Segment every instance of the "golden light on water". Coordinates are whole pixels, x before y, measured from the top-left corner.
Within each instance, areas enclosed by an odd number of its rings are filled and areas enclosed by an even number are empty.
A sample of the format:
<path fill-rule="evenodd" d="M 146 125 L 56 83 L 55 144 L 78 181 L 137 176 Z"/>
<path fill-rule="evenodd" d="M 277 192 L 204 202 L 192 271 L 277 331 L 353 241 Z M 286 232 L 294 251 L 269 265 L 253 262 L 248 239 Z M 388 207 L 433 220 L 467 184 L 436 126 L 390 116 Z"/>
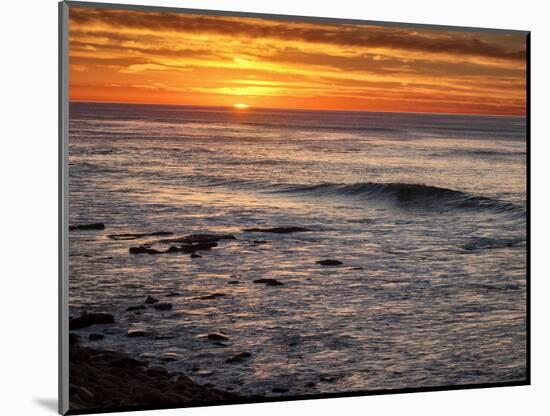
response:
<path fill-rule="evenodd" d="M 240 110 L 244 110 L 249 108 L 250 107 L 246 104 L 242 103 L 236 103 L 235 105 L 234 103 L 234 108 Z"/>

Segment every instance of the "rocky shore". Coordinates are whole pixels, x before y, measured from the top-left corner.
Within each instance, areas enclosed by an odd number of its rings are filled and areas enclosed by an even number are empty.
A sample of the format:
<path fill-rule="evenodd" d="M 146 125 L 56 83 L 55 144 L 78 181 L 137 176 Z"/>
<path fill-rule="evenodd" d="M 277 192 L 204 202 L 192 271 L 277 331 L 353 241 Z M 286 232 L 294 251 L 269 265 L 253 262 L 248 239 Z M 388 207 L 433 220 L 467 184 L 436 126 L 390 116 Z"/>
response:
<path fill-rule="evenodd" d="M 81 346 L 73 339 L 70 349 L 70 378 L 69 398 L 71 410 L 86 410 L 128 407 L 167 406 L 175 406 L 183 404 L 198 404 L 208 402 L 225 401 L 240 397 L 235 394 L 214 389 L 196 383 L 182 373 L 171 373 L 159 366 L 150 366 L 145 362 L 134 359 L 123 353 L 107 350 L 99 350 Z"/>
<path fill-rule="evenodd" d="M 98 410 L 110 408 L 155 407 L 208 403 L 238 399 L 239 395 L 196 383 L 184 374 L 168 372 L 165 368 L 135 359 L 121 352 L 91 348 L 80 343 L 81 337 L 76 333 L 70 332 L 70 406 L 72 410 Z M 128 241 L 141 240 L 137 245 L 126 246 L 131 257 L 142 255 L 188 255 L 195 259 L 205 256 L 213 249 L 223 249 L 224 244 L 233 241 L 237 243 L 252 245 L 268 244 L 269 240 L 256 240 L 254 234 L 290 234 L 298 232 L 312 232 L 308 228 L 292 226 L 243 229 L 240 238 L 227 234 L 204 233 L 158 239 L 151 239 L 147 237 L 172 236 L 170 231 L 138 232 L 106 235 L 110 239 L 124 244 Z M 72 332 L 87 328 L 114 324 L 116 313 L 135 313 L 137 317 L 143 310 L 150 309 L 169 311 L 173 309 L 173 304 L 145 294 L 143 303 L 127 306 L 121 311 L 85 313 L 70 318 L 69 327 Z M 285 283 L 272 278 L 259 278 L 248 282 L 233 280 L 227 284 L 244 284 L 249 283 L 274 287 L 285 287 Z M 211 330 L 205 339 L 224 347 L 230 336 L 220 330 Z M 246 350 L 224 360 L 226 364 L 237 365 L 248 360 L 252 354 Z M 72 225 L 70 229 L 82 231 L 102 231 L 107 227 L 102 223 Z M 125 335 L 131 338 L 156 336 L 153 331 L 131 327 Z M 216 292 L 202 295 L 189 300 L 214 300 L 225 297 L 226 293 Z M 331 259 L 315 261 L 321 266 L 342 266 L 342 261 Z M 90 333 L 87 337 L 89 341 L 101 340 L 106 336 L 101 333 Z M 288 389 L 274 386 L 271 393 L 286 394 Z M 307 388 L 315 387 L 315 383 L 309 382 Z"/>

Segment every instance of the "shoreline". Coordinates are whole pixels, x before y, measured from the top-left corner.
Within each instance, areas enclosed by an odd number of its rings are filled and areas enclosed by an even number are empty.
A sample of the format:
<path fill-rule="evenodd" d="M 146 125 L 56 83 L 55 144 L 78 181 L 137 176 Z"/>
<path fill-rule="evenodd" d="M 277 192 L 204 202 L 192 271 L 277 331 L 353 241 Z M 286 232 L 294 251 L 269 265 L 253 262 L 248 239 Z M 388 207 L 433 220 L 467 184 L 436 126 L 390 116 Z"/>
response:
<path fill-rule="evenodd" d="M 69 388 L 70 411 L 89 411 L 95 409 L 143 407 L 150 406 L 174 406 L 191 403 L 196 405 L 215 402 L 226 402 L 232 399 L 239 399 L 239 395 L 198 384 L 182 373 L 176 372 L 168 372 L 164 367 L 157 365 L 150 365 L 144 361 L 137 360 L 124 353 L 112 350 L 91 348 L 80 345 L 76 342 L 70 345 L 69 362 L 70 367 Z"/>

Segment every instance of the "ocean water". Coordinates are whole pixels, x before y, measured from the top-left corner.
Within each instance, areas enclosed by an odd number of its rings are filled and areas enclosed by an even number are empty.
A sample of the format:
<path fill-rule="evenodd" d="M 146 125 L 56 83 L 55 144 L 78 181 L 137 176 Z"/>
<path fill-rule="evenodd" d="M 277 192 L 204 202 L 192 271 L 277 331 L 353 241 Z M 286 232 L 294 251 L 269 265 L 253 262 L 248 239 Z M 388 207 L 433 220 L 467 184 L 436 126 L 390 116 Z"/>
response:
<path fill-rule="evenodd" d="M 246 395 L 273 396 L 515 381 L 526 378 L 526 118 L 417 114 L 209 108 L 172 106 L 72 103 L 70 109 L 70 223 L 105 222 L 106 230 L 70 232 L 70 316 L 85 312 L 112 312 L 117 323 L 74 331 L 79 334 L 104 333 L 106 338 L 91 345 L 123 351 L 188 375 L 195 381 Z M 154 236 L 123 242 L 109 239 L 107 234 L 170 231 L 177 237 L 193 233 L 232 233 L 235 237 L 193 259 L 188 255 L 131 255 L 128 249 L 158 239 Z M 127 307 L 142 303 L 147 295 L 173 304 L 173 310 L 126 312 Z M 312 231 L 289 234 L 261 234 L 242 231 L 248 227 L 303 226 Z M 207 333 L 223 331 L 230 339 L 221 346 L 207 339 Z M 285 284 L 276 288 L 251 282 L 259 278 L 274 278 Z M 252 355 L 241 363 L 226 363 L 227 359 L 244 350 Z M 128 329 L 146 329 L 152 334 L 142 338 L 127 338 Z M 330 258 L 344 262 L 340 267 L 323 267 L 315 261 Z M 208 300 L 198 298 L 215 292 L 226 296 Z M 280 394 L 271 391 L 276 387 L 289 390 Z"/>

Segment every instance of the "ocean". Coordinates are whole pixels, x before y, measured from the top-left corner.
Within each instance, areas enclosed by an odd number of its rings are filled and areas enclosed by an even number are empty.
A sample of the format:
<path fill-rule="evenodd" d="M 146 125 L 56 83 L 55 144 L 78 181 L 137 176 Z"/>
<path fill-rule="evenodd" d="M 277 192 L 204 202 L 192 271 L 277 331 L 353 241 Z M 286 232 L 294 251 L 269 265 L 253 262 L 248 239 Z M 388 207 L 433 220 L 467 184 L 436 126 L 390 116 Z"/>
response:
<path fill-rule="evenodd" d="M 184 373 L 195 381 L 248 396 L 278 396 L 520 381 L 526 379 L 526 220 L 526 117 L 257 109 L 140 105 L 72 102 L 70 108 L 69 158 L 70 162 L 69 205 L 70 224 L 105 222 L 105 231 L 70 231 L 70 316 L 88 312 L 113 313 L 117 323 L 74 331 L 90 345 L 117 350 Z M 109 239 L 110 234 L 168 231 L 176 237 L 199 233 L 222 233 L 236 236 L 192 259 L 188 254 L 129 254 L 129 248 L 152 242 L 157 249 L 159 237 L 147 236 L 130 241 Z M 172 304 L 172 310 L 146 309 L 128 312 L 126 308 L 143 303 L 147 295 Z M 283 234 L 247 232 L 245 228 L 299 226 L 311 231 Z M 281 287 L 252 283 L 262 278 L 280 280 Z M 214 343 L 206 335 L 213 332 L 224 334 L 229 340 Z M 315 262 L 334 258 L 344 264 L 330 268 Z M 225 362 L 240 352 L 251 353 L 243 362 Z M 144 337 L 127 337 L 127 330 L 147 330 Z M 103 333 L 104 340 L 88 342 L 88 333 Z"/>

